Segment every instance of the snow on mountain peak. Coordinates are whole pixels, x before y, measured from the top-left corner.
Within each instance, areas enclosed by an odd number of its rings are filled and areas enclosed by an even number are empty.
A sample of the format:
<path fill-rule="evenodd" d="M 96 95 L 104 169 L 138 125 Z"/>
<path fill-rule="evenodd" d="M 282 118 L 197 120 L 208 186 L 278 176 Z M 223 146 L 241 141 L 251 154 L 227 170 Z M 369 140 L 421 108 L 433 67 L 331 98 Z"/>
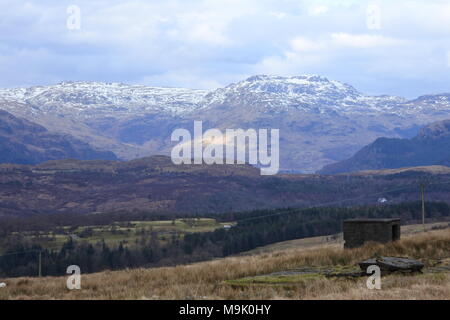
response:
<path fill-rule="evenodd" d="M 146 114 L 181 115 L 213 107 L 219 105 L 236 105 L 252 108 L 256 108 L 262 112 L 272 113 L 287 112 L 291 110 L 319 113 L 339 112 L 350 113 L 358 112 L 373 113 L 385 111 L 394 112 L 406 112 L 395 107 L 405 100 L 401 98 L 388 96 L 380 96 L 376 97 L 363 95 L 350 85 L 318 75 L 279 76 L 262 74 L 253 76 L 246 79 L 209 92 L 202 90 L 179 88 L 153 87 L 142 85 L 129 85 L 121 83 L 113 83 L 78 81 L 65 81 L 54 85 L 12 89 L 0 89 L 0 103 L 8 110 L 13 112 L 17 103 L 25 104 L 31 106 L 31 112 L 59 114 L 63 115 L 70 114 L 84 117 L 113 116 L 128 116 L 132 117 Z"/>
<path fill-rule="evenodd" d="M 352 87 L 337 81 L 330 81 L 325 77 L 317 75 L 305 75 L 286 77 L 271 75 L 257 75 L 247 78 L 246 80 L 231 84 L 227 87 L 216 90 L 218 92 L 225 92 L 232 93 L 245 90 L 251 93 L 262 93 L 278 95 L 299 96 L 328 94 L 355 95 L 359 95 L 359 93 Z"/>
<path fill-rule="evenodd" d="M 205 98 L 205 106 L 228 104 L 236 104 L 239 100 L 247 105 L 263 105 L 267 112 L 281 112 L 293 109 L 323 113 L 340 111 L 343 112 L 375 112 L 382 108 L 386 108 L 403 101 L 401 98 L 385 96 L 386 97 L 373 97 L 364 95 L 351 86 L 342 82 L 331 80 L 319 75 L 303 75 L 286 77 L 273 75 L 256 75 L 239 82 L 231 84 L 224 88 L 220 88 L 208 94 Z"/>
<path fill-rule="evenodd" d="M 203 90 L 179 88 L 153 87 L 141 85 L 128 85 L 121 83 L 112 83 L 77 81 L 65 81 L 55 85 L 45 86 L 37 86 L 28 88 L 6 89 L 0 89 L 0 101 L 6 102 L 17 102 L 29 104 L 43 112 L 70 113 L 77 113 L 87 116 L 94 112 L 106 113 L 111 112 L 129 113 L 134 115 L 157 112 L 173 114 L 178 114 L 193 111 L 208 92 Z"/>

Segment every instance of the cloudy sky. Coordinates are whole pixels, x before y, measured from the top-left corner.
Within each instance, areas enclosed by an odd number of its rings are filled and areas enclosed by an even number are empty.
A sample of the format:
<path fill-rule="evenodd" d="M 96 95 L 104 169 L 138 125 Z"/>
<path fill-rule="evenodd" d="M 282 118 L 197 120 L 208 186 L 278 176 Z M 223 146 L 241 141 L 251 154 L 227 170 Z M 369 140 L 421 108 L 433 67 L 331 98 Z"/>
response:
<path fill-rule="evenodd" d="M 446 0 L 333 0 L 128 0 L 57 0 L 22 1 L 18 0 L 0 0 L 0 87 L 11 87 L 58 83 L 67 80 L 82 80 L 133 83 L 161 86 L 201 88 L 211 89 L 241 80 L 255 74 L 297 75 L 302 74 L 318 74 L 349 83 L 363 92 L 373 94 L 391 94 L 413 97 L 427 93 L 450 92 L 450 2 Z"/>

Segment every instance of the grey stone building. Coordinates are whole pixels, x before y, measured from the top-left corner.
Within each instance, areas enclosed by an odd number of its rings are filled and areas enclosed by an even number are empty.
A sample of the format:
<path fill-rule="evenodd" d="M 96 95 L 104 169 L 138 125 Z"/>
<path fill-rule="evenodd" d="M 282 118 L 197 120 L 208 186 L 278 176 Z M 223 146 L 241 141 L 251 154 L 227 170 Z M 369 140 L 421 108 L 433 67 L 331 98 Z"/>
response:
<path fill-rule="evenodd" d="M 400 219 L 353 219 L 344 221 L 343 226 L 344 242 L 344 248 L 353 248 L 361 246 L 366 242 L 371 241 L 382 243 L 386 243 L 400 239 Z"/>

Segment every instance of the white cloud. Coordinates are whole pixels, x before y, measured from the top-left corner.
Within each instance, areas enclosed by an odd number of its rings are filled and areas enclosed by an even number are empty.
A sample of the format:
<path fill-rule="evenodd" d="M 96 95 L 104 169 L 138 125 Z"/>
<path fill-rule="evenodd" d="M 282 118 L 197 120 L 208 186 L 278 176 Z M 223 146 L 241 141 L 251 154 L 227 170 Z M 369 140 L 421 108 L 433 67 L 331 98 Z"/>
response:
<path fill-rule="evenodd" d="M 284 12 L 269 12 L 269 16 L 270 15 L 278 19 L 282 19 L 286 17 L 288 15 Z"/>
<path fill-rule="evenodd" d="M 337 50 L 341 50 L 342 48 L 359 49 L 392 46 L 401 46 L 407 44 L 408 41 L 401 39 L 397 39 L 375 34 L 356 34 L 344 33 L 333 33 L 325 35 L 317 39 L 313 39 L 300 36 L 293 38 L 290 42 L 290 51 L 301 53 L 312 52 L 321 52 L 333 54 Z"/>
<path fill-rule="evenodd" d="M 201 70 L 185 69 L 179 69 L 168 72 L 159 74 L 144 76 L 137 82 L 156 86 L 177 87 L 182 87 L 200 89 L 206 89 L 210 90 L 218 88 L 222 86 L 222 84 L 212 79 L 206 75 L 203 75 Z"/>
<path fill-rule="evenodd" d="M 314 6 L 310 6 L 308 10 L 309 15 L 314 16 L 321 15 L 326 13 L 330 10 L 329 9 L 327 6 L 323 5 L 316 5 Z"/>
<path fill-rule="evenodd" d="M 298 52 L 302 52 L 315 51 L 320 50 L 325 48 L 326 46 L 323 42 L 319 41 L 310 40 L 310 39 L 303 37 L 297 37 L 293 39 L 292 39 L 290 43 L 293 50 Z"/>
<path fill-rule="evenodd" d="M 403 44 L 404 42 L 403 40 L 386 37 L 381 35 L 371 34 L 360 34 L 338 33 L 332 33 L 331 36 L 331 41 L 334 45 L 341 46 L 357 48 L 370 48 L 377 47 L 394 46 Z"/>
<path fill-rule="evenodd" d="M 432 91 L 448 91 L 450 76 L 448 69 L 441 67 L 448 63 L 446 54 L 450 40 L 450 3 L 446 0 L 283 0 L 172 0 L 168 1 L 120 0 L 78 0 L 74 2 L 81 8 L 82 19 L 81 30 L 66 30 L 67 6 L 73 2 L 43 0 L 34 2 L 22 0 L 1 0 L 0 25 L 0 86 L 16 86 L 32 84 L 43 84 L 65 80 L 97 80 L 135 83 L 142 82 L 154 85 L 201 87 L 208 88 L 227 84 L 254 73 L 271 73 L 286 74 L 317 73 L 351 82 L 362 83 L 371 90 L 382 94 L 386 89 L 377 78 L 387 79 L 383 83 L 399 84 L 389 90 L 399 90 L 398 94 L 426 93 L 432 82 L 440 85 Z M 366 21 L 368 4 L 379 5 L 382 22 L 381 30 L 368 30 Z M 402 85 L 403 81 L 411 78 L 418 79 L 414 85 Z"/>

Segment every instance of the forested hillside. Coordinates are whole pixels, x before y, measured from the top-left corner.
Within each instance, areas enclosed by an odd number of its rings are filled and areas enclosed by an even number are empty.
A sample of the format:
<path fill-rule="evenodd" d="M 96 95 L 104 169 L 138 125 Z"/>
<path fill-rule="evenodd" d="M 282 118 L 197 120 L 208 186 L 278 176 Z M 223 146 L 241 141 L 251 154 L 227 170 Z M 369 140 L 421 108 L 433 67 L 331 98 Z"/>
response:
<path fill-rule="evenodd" d="M 421 204 L 417 202 L 387 206 L 341 208 L 329 207 L 306 209 L 259 210 L 251 212 L 234 213 L 215 215 L 216 221 L 208 219 L 204 216 L 158 221 L 159 217 L 151 214 L 137 213 L 130 215 L 126 221 L 126 215 L 116 214 L 113 223 L 109 214 L 100 214 L 93 218 L 78 215 L 66 216 L 49 215 L 39 219 L 4 218 L 0 220 L 0 276 L 35 276 L 38 272 L 38 255 L 41 251 L 42 269 L 45 275 L 63 275 L 67 266 L 73 264 L 79 265 L 84 272 L 95 272 L 108 269 L 116 269 L 170 265 L 228 256 L 277 242 L 300 238 L 335 234 L 341 232 L 343 220 L 353 218 L 381 218 L 400 217 L 403 223 L 413 223 L 421 220 Z M 438 221 L 448 221 L 450 217 L 450 205 L 442 203 L 426 203 L 427 222 Z M 133 220 L 146 218 L 142 221 Z"/>
<path fill-rule="evenodd" d="M 450 201 L 450 169 L 446 167 L 436 170 L 436 168 L 413 168 L 395 172 L 374 172 L 363 174 L 328 176 L 324 175 L 291 175 L 261 176 L 259 169 L 246 165 L 174 165 L 169 157 L 156 156 L 126 162 L 112 161 L 86 161 L 68 160 L 52 161 L 33 166 L 7 165 L 0 165 L 0 216 L 31 216 L 35 214 L 54 213 L 66 214 L 71 213 L 83 214 L 97 212 L 128 211 L 139 210 L 183 214 L 209 214 L 289 207 L 307 207 L 320 204 L 351 205 L 376 204 L 379 198 L 386 198 L 389 203 L 396 203 L 419 200 L 419 185 L 425 181 L 429 183 L 427 190 L 427 201 Z"/>

